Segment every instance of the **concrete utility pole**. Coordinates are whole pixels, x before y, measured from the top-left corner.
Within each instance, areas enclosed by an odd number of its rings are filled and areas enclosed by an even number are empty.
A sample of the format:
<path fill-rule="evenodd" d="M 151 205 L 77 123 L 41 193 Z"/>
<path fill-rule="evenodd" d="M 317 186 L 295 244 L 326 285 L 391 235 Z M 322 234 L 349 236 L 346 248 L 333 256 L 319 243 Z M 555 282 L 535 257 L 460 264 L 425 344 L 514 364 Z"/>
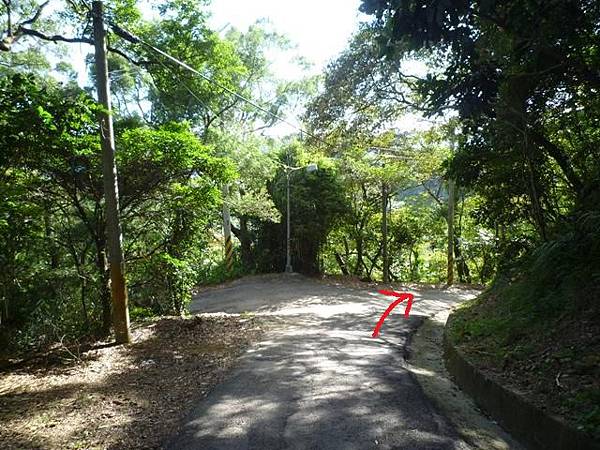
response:
<path fill-rule="evenodd" d="M 285 273 L 293 273 L 293 269 L 291 261 L 291 221 L 290 216 L 291 212 L 290 201 L 290 176 L 292 172 L 303 169 L 310 173 L 314 172 L 318 170 L 317 164 L 312 163 L 305 166 L 297 167 L 292 167 L 287 165 L 281 164 L 286 174 L 286 245 L 286 260 Z"/>
<path fill-rule="evenodd" d="M 290 203 L 290 170 L 286 169 L 286 227 L 286 260 L 285 273 L 293 273 L 293 268 L 291 262 L 291 236 Z"/>
<path fill-rule="evenodd" d="M 447 278 L 447 284 L 452 285 L 454 281 L 454 221 L 455 199 L 455 181 L 449 178 L 448 183 L 448 235 Z"/>
<path fill-rule="evenodd" d="M 387 225 L 388 195 L 388 189 L 385 180 L 382 184 L 382 254 L 383 262 L 382 266 L 383 274 L 383 282 L 389 282 L 389 271 L 388 248 L 388 229 Z"/>
<path fill-rule="evenodd" d="M 233 251 L 231 233 L 231 223 L 229 206 L 227 203 L 227 199 L 229 195 L 229 187 L 226 183 L 222 188 L 223 200 L 223 225 L 225 244 L 225 249 L 226 263 L 228 272 L 231 272 L 233 267 Z"/>
<path fill-rule="evenodd" d="M 106 53 L 106 37 L 103 18 L 103 1 L 92 1 L 92 7 L 98 99 L 104 110 L 100 115 L 100 124 L 103 170 L 106 227 L 111 286 L 113 323 L 117 344 L 131 343 L 129 327 L 128 296 L 124 274 L 124 267 L 119 210 L 118 181 L 116 168 L 114 135 Z"/>

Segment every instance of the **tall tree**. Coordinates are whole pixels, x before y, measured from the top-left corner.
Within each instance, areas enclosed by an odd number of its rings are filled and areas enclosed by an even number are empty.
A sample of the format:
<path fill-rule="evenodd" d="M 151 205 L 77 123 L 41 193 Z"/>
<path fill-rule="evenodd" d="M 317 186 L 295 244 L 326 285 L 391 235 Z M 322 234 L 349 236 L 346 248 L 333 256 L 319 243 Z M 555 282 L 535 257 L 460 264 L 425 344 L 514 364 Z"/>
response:
<path fill-rule="evenodd" d="M 512 214 L 498 203 L 508 201 L 519 215 L 533 226 L 541 239 L 547 239 L 553 224 L 564 219 L 564 211 L 557 207 L 558 202 L 581 203 L 598 189 L 597 177 L 589 172 L 590 157 L 595 153 L 592 143 L 595 138 L 586 130 L 569 128 L 567 134 L 585 136 L 586 145 L 574 145 L 558 137 L 550 124 L 558 119 L 570 122 L 585 109 L 591 113 L 597 109 L 597 98 L 584 94 L 598 89 L 598 36 L 596 31 L 600 10 L 592 1 L 549 1 L 542 5 L 535 1 L 493 2 L 406 1 L 364 0 L 362 10 L 375 15 L 384 52 L 391 58 L 403 57 L 411 51 L 426 48 L 439 56 L 438 74 L 433 73 L 416 86 L 432 112 L 448 106 L 457 110 L 462 121 L 465 138 L 454 166 L 465 183 L 477 187 L 488 201 L 490 215 L 500 222 L 505 213 Z M 523 198 L 527 198 L 527 208 L 523 209 Z M 490 176 L 497 180 L 489 184 Z"/>

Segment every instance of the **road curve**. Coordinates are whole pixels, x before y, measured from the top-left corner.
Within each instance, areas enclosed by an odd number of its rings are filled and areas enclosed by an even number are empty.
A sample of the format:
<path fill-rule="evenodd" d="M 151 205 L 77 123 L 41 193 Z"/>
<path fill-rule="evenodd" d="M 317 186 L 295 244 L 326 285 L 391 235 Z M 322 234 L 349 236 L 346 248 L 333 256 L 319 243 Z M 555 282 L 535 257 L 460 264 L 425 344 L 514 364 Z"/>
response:
<path fill-rule="evenodd" d="M 385 321 L 378 339 L 371 338 L 373 327 L 392 299 L 370 291 L 323 283 L 296 275 L 278 275 L 241 279 L 227 287 L 206 292 L 195 297 L 191 306 L 191 312 L 251 312 L 269 317 L 274 325 L 263 340 L 246 352 L 228 378 L 194 409 L 183 428 L 164 446 L 169 449 L 326 449 L 330 450 L 375 449 L 469 449 L 452 425 L 426 398 L 404 363 L 407 341 L 426 316 L 432 315 L 473 294 L 465 291 L 427 290 L 409 290 L 416 295 L 409 319 L 405 318 L 402 304 Z"/>

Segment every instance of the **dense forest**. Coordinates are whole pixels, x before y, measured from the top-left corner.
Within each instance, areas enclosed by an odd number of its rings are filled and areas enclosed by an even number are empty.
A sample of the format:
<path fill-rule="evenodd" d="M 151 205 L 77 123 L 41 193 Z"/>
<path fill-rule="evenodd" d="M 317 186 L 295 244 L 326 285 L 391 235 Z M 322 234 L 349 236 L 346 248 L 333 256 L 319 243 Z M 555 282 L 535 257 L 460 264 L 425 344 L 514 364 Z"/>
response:
<path fill-rule="evenodd" d="M 332 63 L 324 77 L 307 76 L 299 81 L 279 80 L 270 70 L 269 52 L 274 50 L 294 56 L 290 41 L 260 22 L 244 32 L 231 28 L 221 35 L 207 26 L 206 3 L 170 1 L 157 5 L 155 19 L 145 19 L 134 1 L 107 2 L 107 20 L 211 77 L 202 78 L 140 44 L 133 44 L 116 32 L 109 34 L 108 64 L 113 98 L 120 209 L 131 317 L 185 313 L 194 286 L 214 283 L 245 274 L 284 271 L 287 168 L 316 164 L 317 171 L 293 170 L 290 176 L 291 253 L 294 270 L 307 274 L 344 274 L 367 280 L 381 279 L 385 271 L 392 280 L 438 282 L 446 280 L 448 211 L 446 164 L 457 146 L 457 123 L 440 121 L 421 131 L 397 131 L 393 118 L 403 114 L 404 104 L 370 93 L 373 112 L 351 113 L 357 123 L 344 130 L 334 111 L 341 117 L 352 106 L 354 92 L 333 106 L 331 98 L 348 87 L 335 81 L 349 63 L 358 71 L 343 81 L 357 84 L 378 57 L 374 30 L 361 30 L 347 51 Z M 111 327 L 111 305 L 100 145 L 97 116 L 101 109 L 94 100 L 96 75 L 92 52 L 87 58 L 88 72 L 84 78 L 73 69 L 69 56 L 71 41 L 89 43 L 90 12 L 85 3 L 67 2 L 62 10 L 46 11 L 44 3 L 7 3 L 2 11 L 9 25 L 2 54 L 0 101 L 2 152 L 1 332 L 4 344 L 26 351 L 58 341 L 107 336 Z M 485 283 L 492 280 L 499 250 L 498 227 L 483 227 L 473 215 L 483 204 L 483 196 L 459 187 L 455 192 L 456 214 L 454 251 L 459 282 Z M 231 210 L 236 259 L 230 271 L 224 261 L 221 208 L 224 201 Z M 268 133 L 285 114 L 306 110 L 305 126 L 280 138 Z M 398 77 L 388 80 L 402 90 L 410 89 Z M 69 32 L 56 34 L 65 21 Z M 227 197 L 223 197 L 222 186 L 228 185 Z M 375 91 L 373 84 L 360 89 Z M 392 72 L 391 64 L 380 69 Z"/>
<path fill-rule="evenodd" d="M 136 0 L 105 1 L 109 39 L 108 62 L 113 102 L 119 199 L 131 320 L 152 316 L 185 314 L 194 287 L 217 283 L 247 274 L 283 272 L 286 265 L 286 221 L 289 213 L 293 270 L 309 275 L 341 275 L 367 281 L 479 284 L 489 287 L 452 331 L 461 339 L 486 342 L 504 365 L 517 364 L 540 350 L 528 344 L 530 334 L 543 333 L 547 341 L 565 338 L 572 346 L 590 345 L 589 359 L 597 343 L 578 340 L 599 321 L 600 251 L 600 3 L 590 0 L 483 0 L 471 2 L 448 0 L 362 0 L 364 20 L 342 53 L 321 74 L 292 81 L 277 78 L 268 57 L 277 51 L 305 70 L 288 39 L 261 21 L 246 30 L 211 30 L 207 0 L 154 2 L 152 15 Z M 56 343 L 108 337 L 112 324 L 104 194 L 94 56 L 90 50 L 85 75 L 72 67 L 72 46 L 92 43 L 90 6 L 84 1 L 65 1 L 53 8 L 34 0 L 0 3 L 2 36 L 0 58 L 0 348 L 20 355 Z M 223 245 L 222 204 L 230 209 L 234 239 L 234 265 L 227 266 Z M 301 114 L 301 125 L 276 134 L 283 117 Z M 587 428 L 597 425 L 600 407 L 582 421 Z M 599 392 L 590 385 L 580 401 L 592 402 Z M 402 127 L 402 119 L 417 121 L 419 127 Z"/>

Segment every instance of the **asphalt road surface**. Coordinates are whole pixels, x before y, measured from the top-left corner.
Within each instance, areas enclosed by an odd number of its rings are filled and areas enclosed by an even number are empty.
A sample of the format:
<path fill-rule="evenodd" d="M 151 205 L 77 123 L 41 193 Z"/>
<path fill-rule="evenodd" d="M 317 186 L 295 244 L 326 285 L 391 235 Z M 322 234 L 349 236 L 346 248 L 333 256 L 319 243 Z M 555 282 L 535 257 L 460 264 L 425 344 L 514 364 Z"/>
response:
<path fill-rule="evenodd" d="M 407 369 L 404 360 L 407 349 L 407 341 L 423 319 L 473 295 L 472 292 L 456 290 L 408 290 L 416 295 L 409 319 L 404 317 L 404 304 L 399 305 L 386 320 L 377 339 L 371 337 L 375 323 L 393 299 L 371 291 L 324 283 L 294 274 L 246 278 L 223 288 L 209 291 L 195 297 L 191 306 L 192 312 L 251 312 L 268 317 L 274 325 L 262 341 L 247 351 L 231 374 L 205 399 L 198 404 L 182 430 L 165 446 L 170 449 L 325 449 L 329 450 L 376 449 L 466 449 L 470 448 L 459 436 L 455 429 L 424 395 L 419 385 Z"/>

